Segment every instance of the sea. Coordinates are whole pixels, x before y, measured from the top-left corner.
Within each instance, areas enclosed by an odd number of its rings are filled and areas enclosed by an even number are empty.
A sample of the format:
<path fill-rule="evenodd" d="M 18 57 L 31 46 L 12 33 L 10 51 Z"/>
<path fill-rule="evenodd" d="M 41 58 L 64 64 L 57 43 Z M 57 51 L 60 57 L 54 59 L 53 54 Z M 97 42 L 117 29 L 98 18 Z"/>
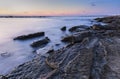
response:
<path fill-rule="evenodd" d="M 67 28 L 67 30 L 72 27 L 74 26 L 81 25 L 88 25 L 88 26 L 92 25 L 94 21 L 92 20 L 98 17 L 103 17 L 101 16 L 75 16 L 73 17 L 53 17 L 29 18 L 0 18 L 0 75 L 5 75 L 12 71 L 16 67 L 22 64 L 31 60 L 37 56 L 37 55 L 42 53 L 43 54 L 49 47 L 53 47 L 56 50 L 65 46 L 65 45 L 66 44 L 61 42 L 61 38 L 63 38 L 65 36 L 70 34 L 69 31 L 64 31 L 64 32 L 60 30 L 63 26 L 66 26 Z M 18 40 L 12 40 L 16 37 L 21 35 L 25 35 L 33 33 L 37 33 L 38 32 L 45 32 L 45 36 L 46 38 L 47 37 L 51 40 L 50 43 L 45 46 L 46 47 L 36 49 L 31 47 L 30 44 L 34 42 L 35 41 L 42 39 L 43 37 L 36 38 L 22 41 Z M 39 53 L 34 52 L 35 50 L 39 50 Z"/>

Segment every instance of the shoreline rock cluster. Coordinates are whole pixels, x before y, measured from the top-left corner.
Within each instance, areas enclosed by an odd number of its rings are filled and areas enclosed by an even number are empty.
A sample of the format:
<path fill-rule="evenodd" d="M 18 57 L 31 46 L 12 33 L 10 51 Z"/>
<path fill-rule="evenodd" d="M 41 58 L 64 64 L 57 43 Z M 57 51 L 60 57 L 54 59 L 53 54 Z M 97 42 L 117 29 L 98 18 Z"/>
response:
<path fill-rule="evenodd" d="M 30 61 L 18 66 L 17 68 L 7 75 L 6 74 L 6 79 L 120 79 L 120 48 L 120 17 L 118 16 L 113 16 L 109 17 L 100 18 L 94 19 L 99 22 L 103 22 L 107 24 L 105 25 L 94 25 L 89 28 L 82 30 L 75 27 L 71 32 L 75 32 L 73 34 L 69 36 L 62 39 L 63 42 L 69 42 L 69 45 L 60 49 L 56 51 L 52 51 L 50 52 L 48 57 L 40 56 L 37 57 L 31 61 Z"/>
<path fill-rule="evenodd" d="M 40 47 L 38 48 L 42 47 L 41 48 L 48 44 L 50 41 L 51 40 L 47 37 L 45 37 L 43 36 L 45 36 L 45 32 L 36 32 L 38 33 L 34 33 L 26 35 L 22 35 L 14 38 L 13 40 L 21 40 L 21 41 L 25 40 L 23 41 L 28 40 L 40 37 L 43 37 L 45 38 L 43 38 L 33 42 L 29 45 L 34 48 Z"/>

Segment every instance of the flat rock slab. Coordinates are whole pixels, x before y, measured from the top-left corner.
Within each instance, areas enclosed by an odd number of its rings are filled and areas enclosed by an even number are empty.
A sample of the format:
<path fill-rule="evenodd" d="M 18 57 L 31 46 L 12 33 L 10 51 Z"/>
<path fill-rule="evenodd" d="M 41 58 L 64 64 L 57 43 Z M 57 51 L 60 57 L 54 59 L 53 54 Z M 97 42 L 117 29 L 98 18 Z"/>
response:
<path fill-rule="evenodd" d="M 14 40 L 26 40 L 38 37 L 43 36 L 46 34 L 43 32 L 36 32 L 38 33 L 34 33 L 26 35 L 22 35 L 14 38 Z"/>

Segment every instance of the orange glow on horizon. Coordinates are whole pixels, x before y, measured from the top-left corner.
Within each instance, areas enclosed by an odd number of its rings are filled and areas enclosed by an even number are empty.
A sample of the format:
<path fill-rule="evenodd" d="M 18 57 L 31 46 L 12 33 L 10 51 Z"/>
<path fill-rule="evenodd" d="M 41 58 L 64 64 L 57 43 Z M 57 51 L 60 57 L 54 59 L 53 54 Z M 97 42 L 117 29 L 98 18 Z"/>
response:
<path fill-rule="evenodd" d="M 15 11 L 10 11 L 6 9 L 7 10 L 3 9 L 0 9 L 0 15 L 14 15 L 18 16 L 16 15 L 27 16 L 65 16 L 78 15 L 90 15 L 94 13 L 94 14 L 97 13 L 101 13 L 99 12 L 103 10 L 98 9 L 100 10 L 96 10 L 92 11 L 89 9 L 86 10 L 88 11 L 84 11 L 84 9 L 80 11 L 74 10 L 54 10 L 56 11 L 49 10 L 39 11 L 35 10 L 25 11 L 24 12 L 20 11 L 21 12 Z"/>
<path fill-rule="evenodd" d="M 14 9 L 13 11 L 10 11 L 6 9 L 0 9 L 0 15 L 23 15 L 24 16 L 24 15 L 32 16 L 33 15 L 33 16 L 65 16 L 68 15 L 69 16 L 69 15 L 82 15 L 82 14 L 85 14 L 85 12 L 83 11 L 83 9 L 80 10 L 78 11 L 77 9 L 72 9 L 72 10 L 69 10 L 69 9 L 66 10 L 66 9 L 50 10 L 48 9 L 48 10 L 45 9 L 45 10 L 38 11 L 38 10 L 28 10 L 28 11 L 15 11 Z M 89 10 L 88 10 L 89 11 Z M 89 12 L 88 13 L 89 13 Z"/>

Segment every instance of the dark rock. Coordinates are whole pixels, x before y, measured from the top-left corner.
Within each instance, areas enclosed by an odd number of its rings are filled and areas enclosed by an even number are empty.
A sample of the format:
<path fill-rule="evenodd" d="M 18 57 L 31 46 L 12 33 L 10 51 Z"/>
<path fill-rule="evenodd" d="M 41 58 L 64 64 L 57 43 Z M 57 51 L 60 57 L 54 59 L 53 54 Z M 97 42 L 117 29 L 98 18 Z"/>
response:
<path fill-rule="evenodd" d="M 32 47 L 43 47 L 50 42 L 50 39 L 47 37 L 44 38 L 44 39 L 36 41 L 31 44 Z"/>
<path fill-rule="evenodd" d="M 79 26 L 75 26 L 69 29 L 70 32 L 75 32 L 76 31 L 89 29 L 89 27 L 85 25 L 81 25 Z"/>
<path fill-rule="evenodd" d="M 66 31 L 66 26 L 65 26 L 61 28 L 61 31 Z"/>
<path fill-rule="evenodd" d="M 46 35 L 45 34 L 44 32 L 39 32 L 35 33 L 26 35 L 19 36 L 13 39 L 16 40 L 25 40 L 34 38 L 42 36 Z"/>

